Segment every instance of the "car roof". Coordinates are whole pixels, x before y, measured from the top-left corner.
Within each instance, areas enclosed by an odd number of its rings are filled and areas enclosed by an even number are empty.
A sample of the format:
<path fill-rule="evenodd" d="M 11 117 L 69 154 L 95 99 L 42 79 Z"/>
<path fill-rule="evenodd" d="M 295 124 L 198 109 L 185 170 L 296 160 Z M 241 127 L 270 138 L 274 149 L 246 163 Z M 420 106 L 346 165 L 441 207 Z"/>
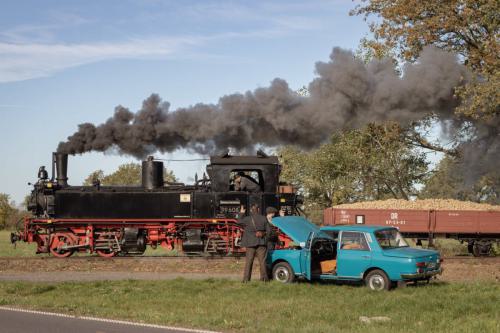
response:
<path fill-rule="evenodd" d="M 369 232 L 373 232 L 379 230 L 385 229 L 394 228 L 393 226 L 386 226 L 364 225 L 360 225 L 353 224 L 349 225 L 339 225 L 327 226 L 321 227 L 321 230 L 326 231 L 354 231 Z"/>

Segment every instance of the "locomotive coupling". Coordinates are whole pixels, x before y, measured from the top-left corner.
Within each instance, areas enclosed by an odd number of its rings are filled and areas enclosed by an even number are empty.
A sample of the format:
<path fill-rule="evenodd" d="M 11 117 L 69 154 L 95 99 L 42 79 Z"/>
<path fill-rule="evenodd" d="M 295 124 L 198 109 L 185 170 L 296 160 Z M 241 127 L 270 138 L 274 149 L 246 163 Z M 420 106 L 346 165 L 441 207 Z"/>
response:
<path fill-rule="evenodd" d="M 20 240 L 20 239 L 19 235 L 15 234 L 16 233 L 11 233 L 10 236 L 10 240 L 12 244 L 15 244 L 16 242 Z"/>

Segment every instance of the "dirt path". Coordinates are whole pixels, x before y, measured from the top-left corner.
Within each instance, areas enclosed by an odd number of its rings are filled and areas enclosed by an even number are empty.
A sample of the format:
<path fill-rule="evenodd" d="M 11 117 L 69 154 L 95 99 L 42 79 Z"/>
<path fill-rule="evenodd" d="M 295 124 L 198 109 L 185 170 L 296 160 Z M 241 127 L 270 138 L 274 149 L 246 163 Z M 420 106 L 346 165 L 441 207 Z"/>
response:
<path fill-rule="evenodd" d="M 243 259 L 232 259 L 176 258 L 137 258 L 107 259 L 92 257 L 87 257 L 59 259 L 44 257 L 36 258 L 0 258 L 0 280 L 57 282 L 64 281 L 88 281 L 134 279 L 145 280 L 156 280 L 173 279 L 181 277 L 193 279 L 218 278 L 239 279 L 244 265 Z M 445 271 L 439 280 L 452 282 L 457 281 L 465 282 L 482 281 L 500 282 L 500 258 L 475 259 L 465 258 L 445 260 L 444 267 Z M 258 277 L 258 266 L 254 264 L 254 276 Z"/>
<path fill-rule="evenodd" d="M 91 272 L 65 271 L 41 272 L 34 274 L 26 274 L 26 272 L 19 272 L 13 271 L 11 272 L 4 272 L 0 273 L 0 281 L 17 281 L 40 282 L 56 282 L 87 281 L 120 280 L 170 280 L 178 278 L 185 278 L 199 280 L 210 278 L 219 278 L 235 280 L 240 279 L 240 274 L 206 273 L 186 273 L 152 272 L 125 272 L 121 271 Z"/>

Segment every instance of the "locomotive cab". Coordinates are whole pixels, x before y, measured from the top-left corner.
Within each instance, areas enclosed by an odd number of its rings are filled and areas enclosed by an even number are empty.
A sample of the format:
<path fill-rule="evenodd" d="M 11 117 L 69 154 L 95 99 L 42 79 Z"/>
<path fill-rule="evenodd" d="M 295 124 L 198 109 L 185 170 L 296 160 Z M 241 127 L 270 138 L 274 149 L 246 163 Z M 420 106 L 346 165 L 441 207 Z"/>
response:
<path fill-rule="evenodd" d="M 237 173 L 245 173 L 247 179 L 252 179 L 259 187 L 262 192 L 276 192 L 279 181 L 280 167 L 277 156 L 234 156 L 226 155 L 222 157 L 210 157 L 211 164 L 207 166 L 207 172 L 211 180 L 212 190 L 215 192 L 226 192 L 235 190 L 232 181 Z"/>
<path fill-rule="evenodd" d="M 211 163 L 207 166 L 207 170 L 211 183 L 211 192 L 215 194 L 216 216 L 235 217 L 239 211 L 241 205 L 245 206 L 248 212 L 250 204 L 254 203 L 258 204 L 262 213 L 263 213 L 266 207 L 276 207 L 278 210 L 283 209 L 287 215 L 296 215 L 297 196 L 293 191 L 289 193 L 280 193 L 280 188 L 279 177 L 281 169 L 277 156 L 268 156 L 260 152 L 255 156 L 214 156 L 210 158 Z M 237 189 L 235 185 L 234 180 L 237 175 L 241 175 L 247 183 L 252 184 L 253 190 Z"/>

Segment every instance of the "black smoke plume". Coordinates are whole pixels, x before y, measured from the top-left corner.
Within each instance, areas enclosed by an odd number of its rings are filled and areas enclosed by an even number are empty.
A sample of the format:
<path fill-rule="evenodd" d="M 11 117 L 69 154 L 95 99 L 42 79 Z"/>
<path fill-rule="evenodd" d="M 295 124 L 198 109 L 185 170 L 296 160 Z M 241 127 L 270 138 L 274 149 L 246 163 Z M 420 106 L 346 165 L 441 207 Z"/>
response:
<path fill-rule="evenodd" d="M 458 166 L 458 174 L 462 175 L 464 181 L 463 188 L 471 188 L 483 176 L 488 175 L 499 178 L 500 174 L 500 121 L 498 117 L 495 119 L 490 119 L 489 121 L 475 122 L 473 128 L 473 132 L 470 139 L 460 144 L 457 149 L 460 155 Z M 499 202 L 500 198 L 496 198 Z"/>
<path fill-rule="evenodd" d="M 453 55 L 433 48 L 424 49 L 418 62 L 404 66 L 402 77 L 397 73 L 391 60 L 375 60 L 367 64 L 355 58 L 351 52 L 334 47 L 329 62 L 317 62 L 316 67 L 317 77 L 309 85 L 310 97 L 299 96 L 289 88 L 287 82 L 281 79 L 274 79 L 268 87 L 242 94 L 237 93 L 221 97 L 217 104 L 200 104 L 171 111 L 167 102 L 163 102 L 155 93 L 145 100 L 141 109 L 135 113 L 121 106 L 116 107 L 114 115 L 101 125 L 86 123 L 79 125 L 78 131 L 59 144 L 58 151 L 72 154 L 93 151 L 105 151 L 111 148 L 117 148 L 119 152 L 140 158 L 155 151 L 170 152 L 180 148 L 186 148 L 204 154 L 217 152 L 231 147 L 237 150 L 249 150 L 257 145 L 274 146 L 293 144 L 304 148 L 315 147 L 326 140 L 336 130 L 360 127 L 370 122 L 397 121 L 404 125 L 418 120 L 433 112 L 443 119 L 452 118 L 454 109 L 458 102 L 454 97 L 454 88 L 462 83 L 467 76 L 466 70 Z"/>

